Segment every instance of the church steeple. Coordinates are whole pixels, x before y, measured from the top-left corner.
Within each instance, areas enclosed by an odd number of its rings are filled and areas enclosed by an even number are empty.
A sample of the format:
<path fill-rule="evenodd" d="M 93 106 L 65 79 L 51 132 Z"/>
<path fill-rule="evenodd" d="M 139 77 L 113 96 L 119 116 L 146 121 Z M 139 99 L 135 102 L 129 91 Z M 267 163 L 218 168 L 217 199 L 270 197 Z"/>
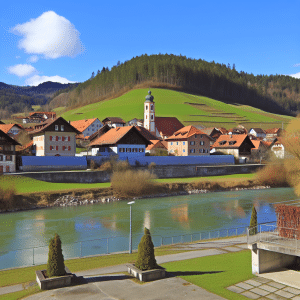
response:
<path fill-rule="evenodd" d="M 145 128 L 155 135 L 156 130 L 155 127 L 155 107 L 154 98 L 151 94 L 150 87 L 148 93 L 148 95 L 144 98 L 146 99 L 144 103 L 144 128 Z"/>

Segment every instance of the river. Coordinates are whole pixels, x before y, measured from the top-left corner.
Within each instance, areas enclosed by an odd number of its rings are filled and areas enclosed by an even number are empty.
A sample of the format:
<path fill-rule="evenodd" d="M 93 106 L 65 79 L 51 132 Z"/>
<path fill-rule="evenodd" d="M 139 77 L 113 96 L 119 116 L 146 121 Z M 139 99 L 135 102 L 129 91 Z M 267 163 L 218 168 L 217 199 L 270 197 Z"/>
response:
<path fill-rule="evenodd" d="M 94 254 L 107 251 L 111 252 L 124 250 L 128 249 L 129 223 L 129 205 L 123 201 L 103 204 L 98 204 L 82 206 L 60 207 L 0 214 L 0 269 L 45 262 L 47 258 L 48 241 L 56 232 L 60 235 L 62 240 L 65 258 Z M 251 211 L 254 203 L 258 212 L 258 222 L 263 223 L 277 220 L 272 203 L 295 199 L 296 197 L 291 188 L 274 188 L 272 189 L 219 192 L 171 197 L 143 199 L 136 200 L 132 207 L 133 248 L 136 249 L 145 227 L 149 228 L 155 242 L 163 237 L 209 231 L 219 229 L 248 226 L 250 221 Z M 114 239 L 109 239 L 109 246 L 105 238 L 119 236 Z M 32 247 L 44 247 L 33 250 Z M 19 249 L 27 249 L 29 250 L 15 251 Z M 94 249 L 92 253 L 90 249 Z"/>

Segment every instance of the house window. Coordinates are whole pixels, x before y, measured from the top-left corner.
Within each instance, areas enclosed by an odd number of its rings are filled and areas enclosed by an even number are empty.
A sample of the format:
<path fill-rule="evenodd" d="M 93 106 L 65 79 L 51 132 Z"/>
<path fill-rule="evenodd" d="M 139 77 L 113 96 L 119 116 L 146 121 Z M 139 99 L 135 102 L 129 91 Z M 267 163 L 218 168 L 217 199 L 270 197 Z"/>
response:
<path fill-rule="evenodd" d="M 155 119 L 154 118 L 153 114 L 152 116 L 151 114 L 151 120 Z"/>
<path fill-rule="evenodd" d="M 173 142 L 169 143 L 172 145 L 173 145 Z"/>
<path fill-rule="evenodd" d="M 58 138 L 58 141 L 62 141 L 62 137 L 60 135 Z"/>
<path fill-rule="evenodd" d="M 185 145 L 185 142 L 183 142 L 183 145 Z"/>
<path fill-rule="evenodd" d="M 68 146 L 68 151 L 71 151 L 71 146 Z"/>
<path fill-rule="evenodd" d="M 61 125 L 61 131 L 64 131 L 64 125 Z"/>
<path fill-rule="evenodd" d="M 131 148 L 126 148 L 126 152 L 131 152 Z"/>
<path fill-rule="evenodd" d="M 185 149 L 183 149 L 183 152 L 185 152 Z"/>
<path fill-rule="evenodd" d="M 12 161 L 12 156 L 11 155 L 7 155 L 6 157 L 6 161 Z"/>
<path fill-rule="evenodd" d="M 58 131 L 58 127 L 60 126 L 56 125 L 55 126 L 55 131 Z"/>
<path fill-rule="evenodd" d="M 119 148 L 120 152 L 123 152 L 121 153 L 125 152 L 125 148 L 120 148 L 120 150 Z"/>
<path fill-rule="evenodd" d="M 197 138 L 197 137 L 196 133 L 194 137 Z"/>
<path fill-rule="evenodd" d="M 139 152 L 144 152 L 144 149 L 143 148 L 139 148 Z"/>
<path fill-rule="evenodd" d="M 0 155 L 0 161 L 3 161 L 3 155 Z"/>
<path fill-rule="evenodd" d="M 204 141 L 200 141 L 200 145 L 204 145 Z"/>
<path fill-rule="evenodd" d="M 52 136 L 50 136 L 50 141 L 52 141 Z"/>
<path fill-rule="evenodd" d="M 190 149 L 190 153 L 195 153 L 195 149 Z"/>
<path fill-rule="evenodd" d="M 201 140 L 203 137 L 203 135 L 200 135 Z"/>
<path fill-rule="evenodd" d="M 146 107 L 146 110 L 148 110 L 148 106 L 146 105 L 145 109 Z"/>
<path fill-rule="evenodd" d="M 178 142 L 176 142 L 176 145 L 178 145 Z"/>
<path fill-rule="evenodd" d="M 190 145 L 195 145 L 195 141 L 190 141 Z"/>

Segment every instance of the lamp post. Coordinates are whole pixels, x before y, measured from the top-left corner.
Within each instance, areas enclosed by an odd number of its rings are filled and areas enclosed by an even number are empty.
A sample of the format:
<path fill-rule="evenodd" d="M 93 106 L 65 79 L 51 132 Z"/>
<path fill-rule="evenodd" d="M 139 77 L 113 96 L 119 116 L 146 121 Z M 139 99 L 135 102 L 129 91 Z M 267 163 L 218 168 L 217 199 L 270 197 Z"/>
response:
<path fill-rule="evenodd" d="M 131 201 L 131 202 L 126 203 L 130 205 L 130 228 L 129 243 L 129 254 L 133 253 L 132 252 L 132 212 L 131 207 L 133 203 L 134 205 L 135 201 Z"/>

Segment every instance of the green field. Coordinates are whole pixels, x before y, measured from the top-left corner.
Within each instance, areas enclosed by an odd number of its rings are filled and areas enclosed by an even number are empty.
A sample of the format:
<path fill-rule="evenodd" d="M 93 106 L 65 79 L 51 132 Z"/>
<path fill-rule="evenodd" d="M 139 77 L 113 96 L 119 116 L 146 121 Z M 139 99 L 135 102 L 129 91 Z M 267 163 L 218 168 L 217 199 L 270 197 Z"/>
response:
<path fill-rule="evenodd" d="M 14 186 L 17 194 L 22 194 L 42 192 L 57 192 L 68 191 L 70 192 L 74 190 L 85 189 L 106 188 L 110 187 L 110 183 L 93 183 L 89 184 L 79 183 L 52 183 L 38 180 L 23 176 L 16 175 L 6 175 L 1 177 L 0 184 L 1 187 L 6 187 L 12 185 Z"/>
<path fill-rule="evenodd" d="M 249 106 L 228 104 L 205 97 L 170 90 L 153 88 L 151 90 L 154 97 L 156 116 L 165 117 L 176 117 L 185 125 L 202 124 L 207 127 L 214 126 L 222 126 L 230 129 L 238 124 L 243 124 L 246 128 L 255 127 L 269 128 L 274 126 L 281 127 L 283 122 L 284 126 L 292 119 L 292 117 L 267 113 L 263 111 Z M 136 118 L 143 119 L 143 106 L 147 93 L 147 89 L 135 89 L 115 99 L 102 101 L 71 110 L 63 113 L 62 117 L 70 121 L 96 117 L 102 120 L 106 117 L 113 116 L 122 118 L 126 121 Z"/>

